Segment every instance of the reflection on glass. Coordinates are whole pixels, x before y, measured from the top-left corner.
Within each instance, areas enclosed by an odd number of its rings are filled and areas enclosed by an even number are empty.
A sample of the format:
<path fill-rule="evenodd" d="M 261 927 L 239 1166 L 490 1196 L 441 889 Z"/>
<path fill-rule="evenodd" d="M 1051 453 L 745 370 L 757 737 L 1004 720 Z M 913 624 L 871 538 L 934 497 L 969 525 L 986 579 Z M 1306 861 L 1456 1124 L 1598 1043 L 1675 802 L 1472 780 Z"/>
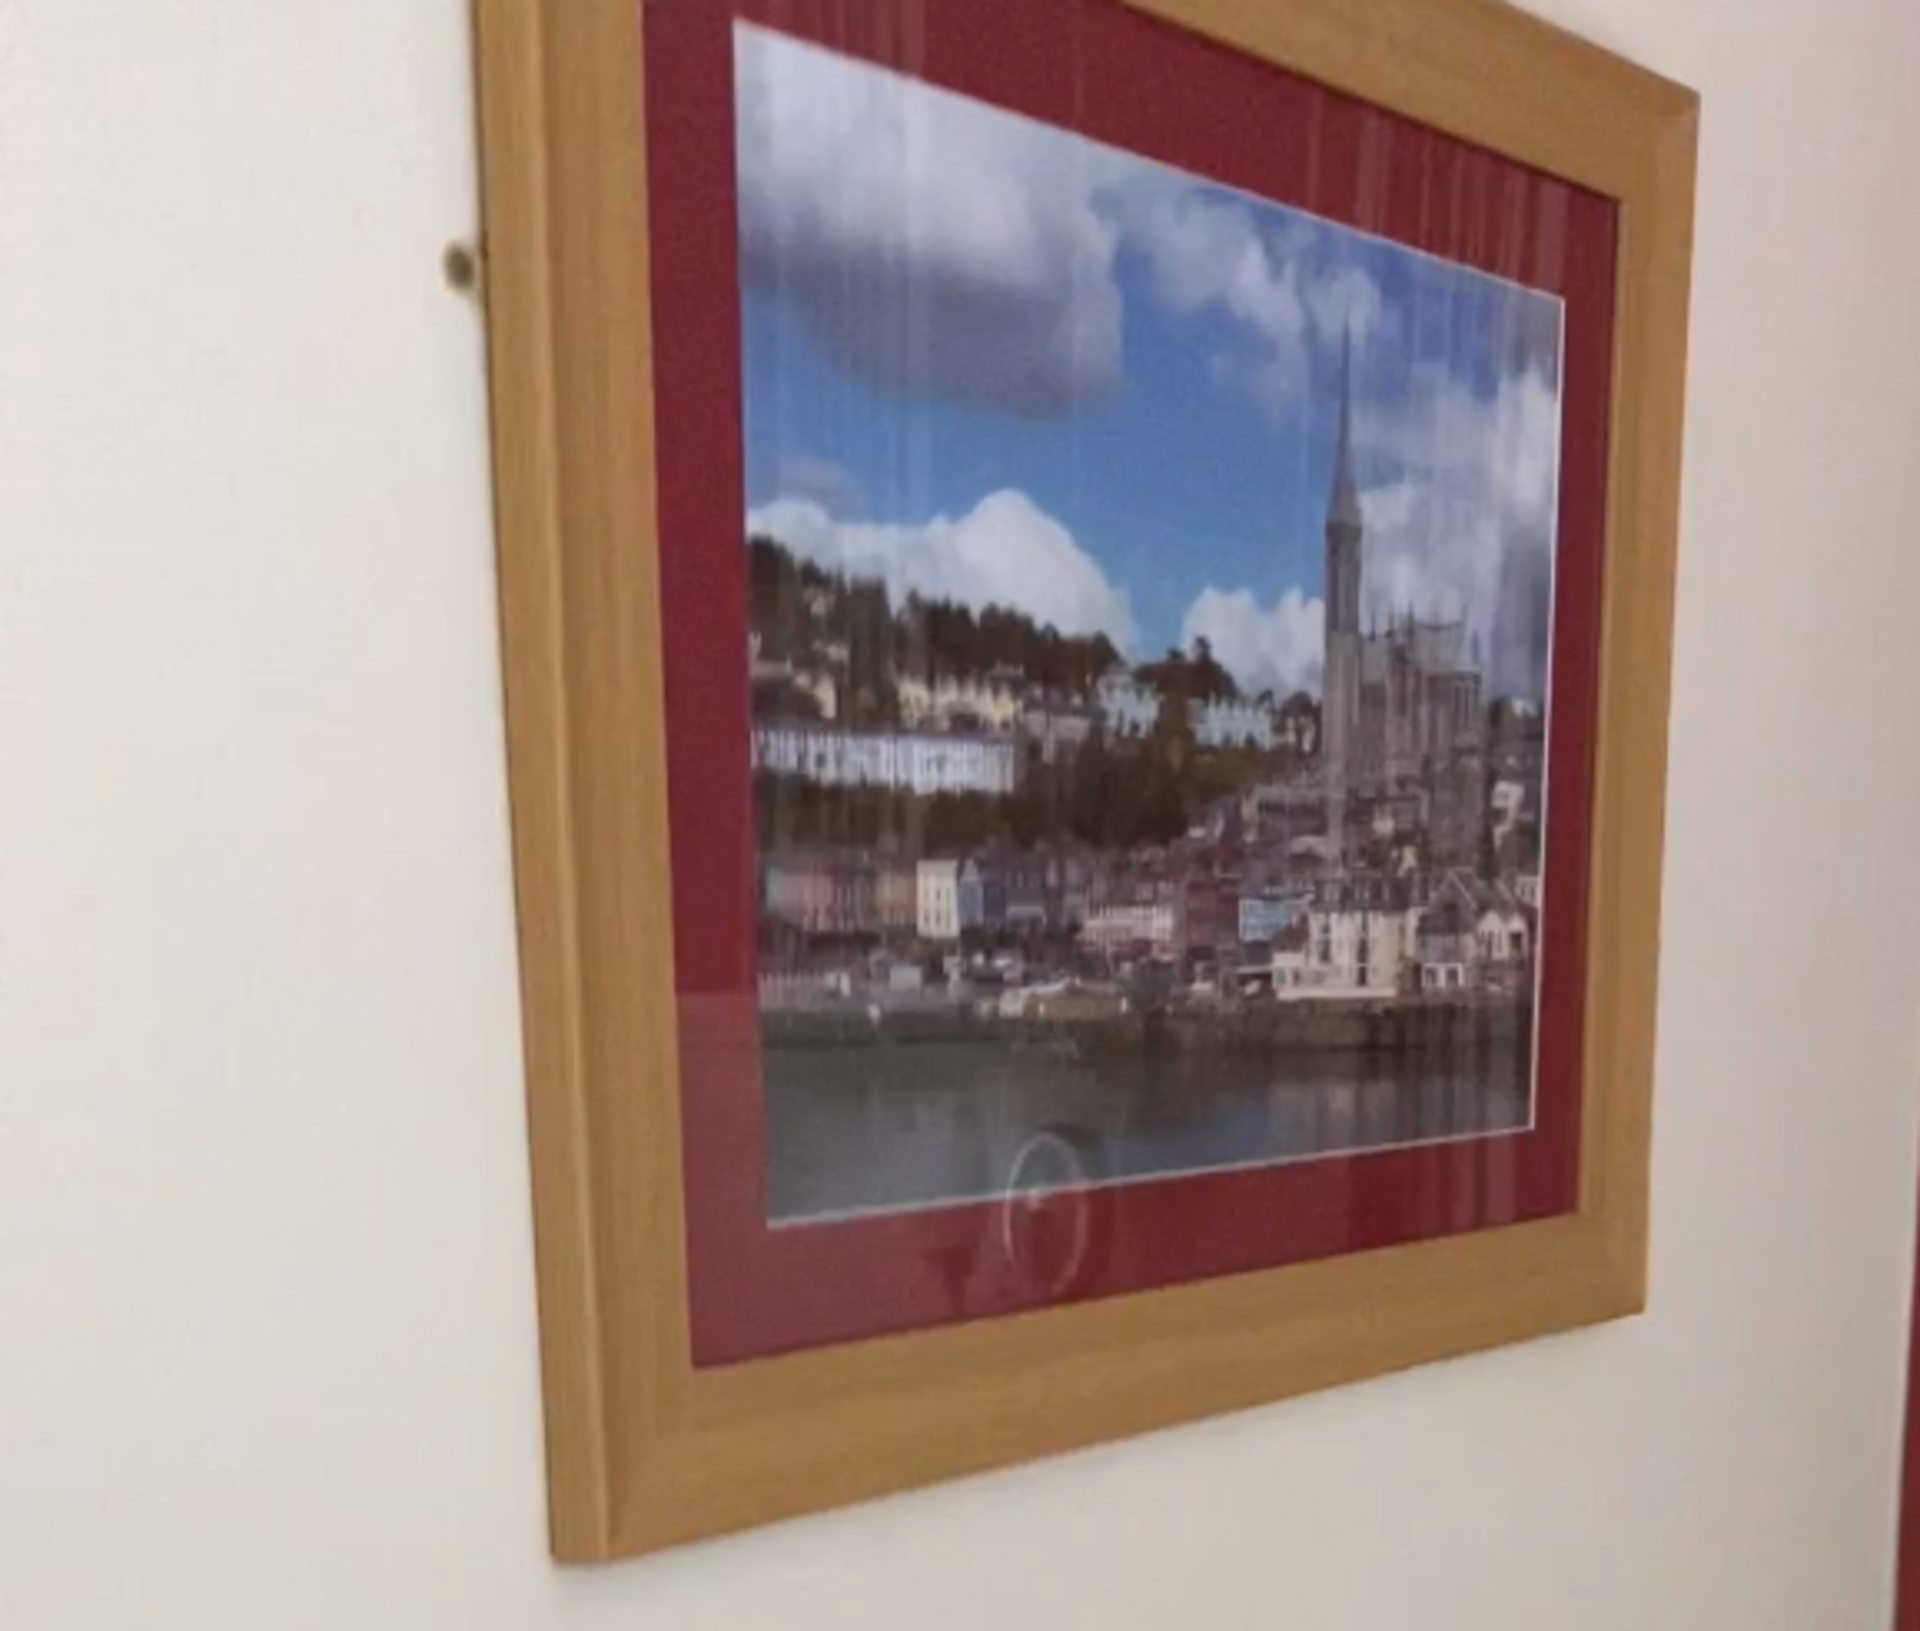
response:
<path fill-rule="evenodd" d="M 736 32 L 752 737 L 757 827 L 759 985 L 771 1219 L 782 1224 L 1001 1196 L 1007 1249 L 1042 1282 L 1074 1279 L 1088 1243 L 1060 1196 L 1106 1184 L 1513 1131 L 1531 1119 L 1562 315 L 1555 299 L 744 24 Z"/>

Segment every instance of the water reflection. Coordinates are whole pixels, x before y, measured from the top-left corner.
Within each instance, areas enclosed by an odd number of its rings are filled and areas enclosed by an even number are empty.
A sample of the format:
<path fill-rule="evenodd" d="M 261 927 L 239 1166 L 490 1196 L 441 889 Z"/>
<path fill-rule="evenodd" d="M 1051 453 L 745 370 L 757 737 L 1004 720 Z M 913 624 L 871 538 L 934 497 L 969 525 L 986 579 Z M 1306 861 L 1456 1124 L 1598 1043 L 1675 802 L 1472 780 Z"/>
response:
<path fill-rule="evenodd" d="M 1512 1040 L 1450 1052 L 1373 1056 L 1315 1055 L 1281 1059 L 1214 1054 L 1121 1057 L 1093 1066 L 1067 1055 L 1019 1051 L 1007 1044 L 940 1041 L 847 1048 L 769 1047 L 764 1056 L 771 1217 L 787 1221 L 1003 1195 L 1021 1150 L 1044 1128 L 1072 1129 L 1102 1179 L 1125 1179 L 1267 1163 L 1515 1129 L 1527 1124 L 1530 1056 Z"/>

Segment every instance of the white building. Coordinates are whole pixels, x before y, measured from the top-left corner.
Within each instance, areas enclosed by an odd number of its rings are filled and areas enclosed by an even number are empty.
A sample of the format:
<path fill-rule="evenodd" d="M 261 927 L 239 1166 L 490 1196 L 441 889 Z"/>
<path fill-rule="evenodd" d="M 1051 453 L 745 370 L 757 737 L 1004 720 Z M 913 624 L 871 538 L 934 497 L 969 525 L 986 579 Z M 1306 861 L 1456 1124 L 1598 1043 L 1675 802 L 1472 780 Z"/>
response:
<path fill-rule="evenodd" d="M 956 942 L 964 931 L 979 927 L 984 919 L 984 888 L 979 866 L 974 860 L 936 859 L 919 860 L 916 871 L 916 931 L 921 939 L 949 943 Z"/>
<path fill-rule="evenodd" d="M 1523 783 L 1508 779 L 1494 781 L 1488 796 L 1488 817 L 1492 837 L 1498 843 L 1516 830 L 1525 811 L 1528 791 Z"/>
<path fill-rule="evenodd" d="M 1283 999 L 1304 994 L 1318 988 L 1319 976 L 1312 963 L 1310 931 L 1304 923 L 1295 923 L 1273 940 L 1271 959 L 1271 986 L 1275 996 Z"/>
<path fill-rule="evenodd" d="M 1142 945 L 1150 947 L 1154 955 L 1163 956 L 1171 953 L 1175 937 L 1175 907 L 1171 900 L 1104 905 L 1091 912 L 1081 932 L 1082 942 L 1093 950 L 1112 952 Z"/>
<path fill-rule="evenodd" d="M 830 722 L 837 717 L 839 697 L 838 685 L 832 675 L 826 671 L 798 667 L 790 661 L 774 661 L 761 657 L 762 637 L 756 630 L 749 633 L 749 677 L 753 686 L 778 685 L 810 698 L 821 719 Z"/>
<path fill-rule="evenodd" d="M 1463 902 L 1456 891 L 1449 889 L 1421 910 L 1416 925 L 1417 983 L 1423 992 L 1461 991 L 1477 982 L 1478 945 L 1475 932 L 1475 915 L 1471 906 Z"/>
<path fill-rule="evenodd" d="M 1083 704 L 1044 698 L 1027 703 L 1016 729 L 1024 742 L 1038 748 L 1041 758 L 1049 764 L 1069 758 L 1091 737 L 1098 718 L 1097 710 Z"/>
<path fill-rule="evenodd" d="M 1200 746 L 1212 748 L 1249 748 L 1270 752 L 1275 741 L 1272 712 L 1266 705 L 1253 700 L 1213 699 L 1193 704 L 1192 715 L 1195 742 Z"/>
<path fill-rule="evenodd" d="M 1312 965 L 1320 976 L 1320 986 L 1329 993 L 1390 996 L 1398 991 L 1411 955 L 1412 930 L 1407 913 L 1394 911 L 1353 908 L 1309 914 L 1309 931 Z"/>
<path fill-rule="evenodd" d="M 1267 703 L 1253 699 L 1210 699 L 1189 704 L 1189 717 L 1197 745 L 1210 748 L 1251 748 L 1270 752 L 1275 742 L 1273 714 Z M 1155 727 L 1163 703 L 1159 691 L 1141 682 L 1125 667 L 1116 667 L 1101 676 L 1095 686 L 1094 705 L 1109 735 L 1118 739 L 1143 737 Z"/>
<path fill-rule="evenodd" d="M 1398 992 L 1413 963 L 1419 913 L 1412 909 L 1404 878 L 1361 876 L 1328 880 L 1317 892 L 1308 911 L 1308 965 L 1314 985 L 1325 995 L 1390 996 Z"/>
<path fill-rule="evenodd" d="M 752 761 L 754 769 L 797 776 L 823 785 L 892 787 L 920 794 L 973 793 L 1002 796 L 1015 791 L 1018 761 L 1015 743 L 1009 739 L 857 731 L 810 724 L 777 723 L 757 725 L 752 735 Z"/>
<path fill-rule="evenodd" d="M 1011 730 L 1027 705 L 1026 686 L 1020 674 L 998 671 L 984 676 L 900 676 L 896 690 L 902 721 L 910 727 L 968 728 L 980 727 L 996 731 Z"/>
<path fill-rule="evenodd" d="M 918 862 L 916 872 L 916 932 L 924 940 L 951 942 L 957 940 L 960 932 L 958 904 L 958 860 L 923 859 Z"/>
<path fill-rule="evenodd" d="M 1300 920 L 1304 914 L 1304 903 L 1296 897 L 1273 894 L 1241 895 L 1237 903 L 1238 937 L 1241 942 L 1250 944 L 1276 941 L 1285 930 Z"/>
<path fill-rule="evenodd" d="M 1476 921 L 1475 932 L 1478 960 L 1483 966 L 1494 967 L 1520 965 L 1528 961 L 1532 951 L 1530 919 L 1515 901 L 1494 901 L 1483 910 Z"/>
<path fill-rule="evenodd" d="M 1151 731 L 1159 716 L 1160 698 L 1156 690 L 1141 683 L 1125 667 L 1116 667 L 1101 676 L 1095 687 L 1095 705 L 1110 736 L 1117 738 L 1140 737 Z"/>

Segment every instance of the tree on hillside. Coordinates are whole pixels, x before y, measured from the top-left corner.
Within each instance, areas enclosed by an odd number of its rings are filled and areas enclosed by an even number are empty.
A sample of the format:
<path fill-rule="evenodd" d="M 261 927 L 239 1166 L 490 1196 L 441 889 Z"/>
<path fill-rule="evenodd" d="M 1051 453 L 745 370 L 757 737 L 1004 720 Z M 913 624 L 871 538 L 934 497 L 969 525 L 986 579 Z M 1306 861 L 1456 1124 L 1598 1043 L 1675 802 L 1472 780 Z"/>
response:
<path fill-rule="evenodd" d="M 756 534 L 747 541 L 750 628 L 760 636 L 761 655 L 771 661 L 786 661 L 805 654 L 810 644 L 806 591 L 826 587 L 826 575 L 810 563 L 799 561 L 776 541 Z"/>
<path fill-rule="evenodd" d="M 1196 638 L 1189 653 L 1171 647 L 1164 658 L 1138 670 L 1140 679 L 1164 695 L 1176 697 L 1186 702 L 1237 699 L 1241 693 L 1229 671 L 1215 658 L 1210 642 L 1202 635 Z"/>
<path fill-rule="evenodd" d="M 847 714 L 854 722 L 880 724 L 897 722 L 899 716 L 895 679 L 899 670 L 898 655 L 899 635 L 892 618 L 886 590 L 878 580 L 855 579 L 844 585 L 834 621 L 847 645 Z"/>
<path fill-rule="evenodd" d="M 1141 809 L 1144 834 L 1155 842 L 1166 842 L 1185 833 L 1197 808 L 1191 774 L 1196 755 L 1191 717 L 1185 700 L 1176 694 L 1163 694 L 1155 723 L 1144 740 L 1145 763 L 1141 771 Z"/>
<path fill-rule="evenodd" d="M 906 594 L 896 608 L 882 580 L 831 573 L 798 557 L 774 539 L 758 535 L 748 538 L 749 614 L 763 655 L 774 661 L 808 658 L 826 641 L 845 640 L 862 672 L 854 677 L 855 691 L 866 691 L 884 711 L 883 692 L 873 665 L 884 658 L 893 679 L 905 672 L 979 679 L 995 669 L 1017 671 L 1027 683 L 1042 689 L 1086 693 L 1101 674 L 1121 661 L 1120 653 L 1106 634 L 1066 635 L 1013 606 L 994 604 L 979 610 L 949 599 Z M 809 597 L 825 602 L 817 614 L 808 605 Z"/>

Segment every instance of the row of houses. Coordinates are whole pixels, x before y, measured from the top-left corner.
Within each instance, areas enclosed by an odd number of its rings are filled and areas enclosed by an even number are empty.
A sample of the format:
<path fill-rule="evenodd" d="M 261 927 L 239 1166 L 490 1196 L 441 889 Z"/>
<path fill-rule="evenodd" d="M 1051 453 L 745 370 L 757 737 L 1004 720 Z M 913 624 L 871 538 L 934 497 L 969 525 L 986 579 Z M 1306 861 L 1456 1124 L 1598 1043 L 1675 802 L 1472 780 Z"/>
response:
<path fill-rule="evenodd" d="M 1528 879 L 1516 886 L 1487 882 L 1460 870 L 1385 877 L 1351 873 L 1315 880 L 1304 916 L 1273 941 L 1270 964 L 1263 975 L 1277 995 L 1364 996 L 1457 992 L 1518 981 L 1531 966 L 1537 950 L 1538 881 Z"/>
<path fill-rule="evenodd" d="M 1160 693 L 1122 664 L 1102 675 L 1087 695 L 1048 691 L 1035 686 L 1019 671 L 1001 668 L 982 675 L 902 674 L 893 683 L 901 731 L 912 734 L 1019 736 L 1038 744 L 1048 760 L 1073 749 L 1098 729 L 1115 739 L 1141 738 L 1155 727 L 1164 703 Z M 1286 746 L 1307 757 L 1318 750 L 1318 710 L 1310 700 L 1298 696 L 1280 702 L 1266 697 L 1195 699 L 1188 704 L 1189 725 L 1199 746 L 1218 749 L 1246 748 L 1269 751 Z M 805 697 L 824 727 L 837 726 L 841 712 L 840 684 L 831 669 L 763 661 L 755 648 L 750 667 L 756 685 Z"/>
<path fill-rule="evenodd" d="M 1304 755 L 1312 755 L 1318 748 L 1318 710 L 1299 696 L 1277 703 L 1271 697 L 1194 699 L 1188 703 L 1189 722 L 1198 746 L 1218 749 L 1249 748 L 1267 751 L 1286 746 Z M 1164 704 L 1160 693 L 1121 665 L 1104 673 L 1094 688 L 1090 709 L 1110 734 L 1123 739 L 1143 737 L 1156 726 Z"/>
<path fill-rule="evenodd" d="M 966 793 L 1005 796 L 1016 790 L 1019 769 L 1014 742 L 1001 738 L 860 730 L 803 722 L 761 722 L 751 735 L 750 760 L 753 769 L 796 776 L 823 786 L 848 787 L 871 786 L 907 791 L 923 796 Z"/>
<path fill-rule="evenodd" d="M 952 943 L 974 930 L 1031 935 L 1083 922 L 1093 907 L 1101 871 L 1090 856 L 1019 852 L 977 857 L 909 859 L 838 850 L 824 850 L 763 858 L 760 877 L 761 915 L 807 935 L 913 937 L 936 944 Z"/>
<path fill-rule="evenodd" d="M 1276 927 L 1305 910 L 1303 897 L 1251 890 L 1240 879 L 1212 874 L 1177 875 L 1161 864 L 1135 857 L 1099 857 L 1083 852 L 1009 852 L 914 860 L 838 850 L 767 856 L 761 866 L 761 914 L 802 933 L 819 936 L 913 937 L 935 944 L 956 942 L 972 930 L 1026 937 L 1070 934 L 1091 951 L 1167 957 L 1218 944 L 1270 939 Z"/>
<path fill-rule="evenodd" d="M 1213 960 L 1223 972 L 1251 969 L 1277 991 L 1345 991 L 1380 994 L 1472 988 L 1530 964 L 1534 953 L 1539 898 L 1534 880 L 1492 884 L 1462 870 L 1392 873 L 1347 872 L 1268 882 L 1229 870 L 1187 869 L 1088 854 L 1019 852 L 915 860 L 837 851 L 767 857 L 761 869 L 761 914 L 805 936 L 908 940 L 950 946 L 975 931 L 1030 937 L 1069 935 L 1082 952 L 1114 960 Z"/>

